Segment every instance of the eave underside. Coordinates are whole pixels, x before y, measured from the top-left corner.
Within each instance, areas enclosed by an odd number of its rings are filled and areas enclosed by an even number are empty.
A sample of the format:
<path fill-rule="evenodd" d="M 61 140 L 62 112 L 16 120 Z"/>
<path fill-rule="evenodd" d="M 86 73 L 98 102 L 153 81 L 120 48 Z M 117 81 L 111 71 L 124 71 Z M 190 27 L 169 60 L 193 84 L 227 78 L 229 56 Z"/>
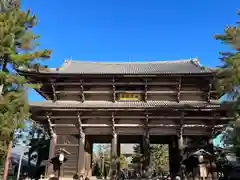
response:
<path fill-rule="evenodd" d="M 116 130 L 120 135 L 140 135 L 145 132 L 146 126 L 149 130 L 151 135 L 176 135 L 181 125 L 185 128 L 184 135 L 202 135 L 211 134 L 213 128 L 218 129 L 224 127 L 228 122 L 233 120 L 229 113 L 230 105 L 207 103 L 209 104 L 194 103 L 182 104 L 184 103 L 176 104 L 165 104 L 159 105 L 151 106 L 146 103 L 140 104 L 136 102 L 135 103 L 125 102 L 125 106 L 114 103 L 105 105 L 97 103 L 92 105 L 84 103 L 79 103 L 78 105 L 71 103 L 71 107 L 67 104 L 56 103 L 36 104 L 31 104 L 32 119 L 46 126 L 49 126 L 49 121 L 52 122 L 50 126 L 56 130 L 57 134 L 79 134 L 77 123 L 80 118 L 82 122 L 81 126 L 88 135 L 112 135 L 112 121 L 114 121 Z"/>

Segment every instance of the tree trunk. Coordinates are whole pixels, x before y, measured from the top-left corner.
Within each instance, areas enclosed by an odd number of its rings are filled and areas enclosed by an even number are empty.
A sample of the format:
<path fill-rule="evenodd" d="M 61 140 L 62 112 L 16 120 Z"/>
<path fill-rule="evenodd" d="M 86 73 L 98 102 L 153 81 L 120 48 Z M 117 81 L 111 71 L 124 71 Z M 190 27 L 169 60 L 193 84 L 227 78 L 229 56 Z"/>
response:
<path fill-rule="evenodd" d="M 8 150 L 7 155 L 5 159 L 4 167 L 4 171 L 3 180 L 7 180 L 8 173 L 9 167 L 9 161 L 11 156 L 12 148 L 12 140 L 11 140 L 8 145 Z"/>

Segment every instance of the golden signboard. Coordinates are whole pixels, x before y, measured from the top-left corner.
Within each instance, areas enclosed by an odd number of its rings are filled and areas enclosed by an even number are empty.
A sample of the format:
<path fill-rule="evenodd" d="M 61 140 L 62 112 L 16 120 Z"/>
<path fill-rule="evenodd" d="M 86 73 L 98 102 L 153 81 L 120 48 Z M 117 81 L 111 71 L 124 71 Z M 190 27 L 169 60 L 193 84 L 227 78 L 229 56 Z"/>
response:
<path fill-rule="evenodd" d="M 130 93 L 120 93 L 119 96 L 119 100 L 124 100 L 133 101 L 131 100 L 135 101 L 133 100 L 137 101 L 135 100 L 141 100 L 141 95 L 140 94 Z"/>

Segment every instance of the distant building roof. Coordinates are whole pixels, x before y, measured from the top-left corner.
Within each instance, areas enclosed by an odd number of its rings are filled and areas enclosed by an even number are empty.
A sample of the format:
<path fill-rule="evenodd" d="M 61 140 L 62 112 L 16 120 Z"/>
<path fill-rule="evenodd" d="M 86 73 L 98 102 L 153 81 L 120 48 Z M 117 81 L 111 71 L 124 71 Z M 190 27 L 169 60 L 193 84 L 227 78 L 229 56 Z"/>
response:
<path fill-rule="evenodd" d="M 185 60 L 168 61 L 136 62 L 93 62 L 87 61 L 69 60 L 65 60 L 64 65 L 59 68 L 47 68 L 39 72 L 43 73 L 50 73 L 83 74 L 186 74 L 211 73 L 215 71 L 213 69 L 201 67 L 198 59 L 194 58 L 195 59 Z"/>

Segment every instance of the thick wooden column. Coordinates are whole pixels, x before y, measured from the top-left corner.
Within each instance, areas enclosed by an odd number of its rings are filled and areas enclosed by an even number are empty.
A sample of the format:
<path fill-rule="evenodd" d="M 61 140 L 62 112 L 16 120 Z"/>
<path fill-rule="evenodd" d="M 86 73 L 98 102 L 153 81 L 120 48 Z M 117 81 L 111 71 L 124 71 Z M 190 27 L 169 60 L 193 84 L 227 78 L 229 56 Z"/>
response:
<path fill-rule="evenodd" d="M 184 147 L 185 149 L 184 144 L 183 135 L 184 117 L 184 112 L 182 112 L 181 115 L 180 124 L 179 131 L 177 136 L 178 142 L 179 158 L 178 157 L 179 165 L 178 170 L 179 174 L 183 180 L 184 176 L 184 171 L 183 171 L 185 168 L 186 167 L 182 164 L 181 163 L 183 159 L 184 151 Z"/>
<path fill-rule="evenodd" d="M 120 157 L 121 153 L 121 144 L 118 136 L 117 141 L 117 157 Z M 120 166 L 120 161 L 119 162 L 118 160 L 117 167 L 118 173 L 121 167 Z"/>
<path fill-rule="evenodd" d="M 212 155 L 212 157 L 210 161 L 211 174 L 212 180 L 217 180 L 217 175 L 216 160 L 214 150 L 213 141 L 213 137 L 215 132 L 214 123 L 213 121 L 212 126 L 212 130 L 211 128 L 212 133 L 210 138 L 209 136 L 208 145 L 208 150 Z"/>
<path fill-rule="evenodd" d="M 172 136 L 171 140 L 169 144 L 169 157 L 170 173 L 172 178 L 174 179 L 179 172 L 180 166 L 179 155 L 178 140 L 177 136 Z"/>
<path fill-rule="evenodd" d="M 51 159 L 55 156 L 55 152 L 57 141 L 57 136 L 52 127 L 52 123 L 49 115 L 46 115 L 47 118 L 50 131 L 51 140 L 50 141 L 50 145 L 49 154 L 48 163 L 46 167 L 46 175 L 47 177 L 50 176 L 50 175 L 55 173 L 53 168 L 53 164 L 51 163 Z"/>
<path fill-rule="evenodd" d="M 111 157 L 112 171 L 118 170 L 117 169 L 116 159 L 118 158 L 117 148 L 118 149 L 117 147 L 118 145 L 118 140 L 116 131 L 115 126 L 115 115 L 113 111 L 112 116 L 112 135 L 111 150 Z"/>
<path fill-rule="evenodd" d="M 143 154 L 144 158 L 143 165 L 143 170 L 147 171 L 150 163 L 150 137 L 148 125 L 148 113 L 146 113 L 145 121 L 144 125 L 145 123 L 145 132 L 142 138 Z"/>
<path fill-rule="evenodd" d="M 79 140 L 78 155 L 77 172 L 77 174 L 82 175 L 84 175 L 85 169 L 85 135 L 82 128 L 82 123 L 80 113 L 78 113 L 78 118 L 79 134 Z"/>
<path fill-rule="evenodd" d="M 88 137 L 86 138 L 85 139 L 85 176 L 91 177 L 92 175 L 92 143 L 89 139 Z"/>

